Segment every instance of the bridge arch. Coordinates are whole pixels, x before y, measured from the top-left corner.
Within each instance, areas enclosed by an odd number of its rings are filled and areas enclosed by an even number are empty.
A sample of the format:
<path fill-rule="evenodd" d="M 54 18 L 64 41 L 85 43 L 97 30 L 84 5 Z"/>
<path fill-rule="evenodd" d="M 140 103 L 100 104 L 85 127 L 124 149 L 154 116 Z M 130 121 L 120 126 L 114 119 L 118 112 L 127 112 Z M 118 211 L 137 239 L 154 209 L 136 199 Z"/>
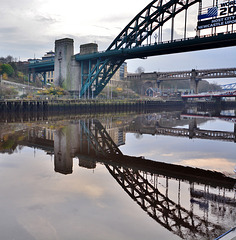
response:
<path fill-rule="evenodd" d="M 154 0 L 143 9 L 140 13 L 136 15 L 133 19 L 121 32 L 114 40 L 108 48 L 107 50 L 126 48 L 132 47 L 136 47 L 140 46 L 143 42 L 145 40 L 157 30 L 162 28 L 164 24 L 170 20 L 172 21 L 171 32 L 171 40 L 173 40 L 174 23 L 174 19 L 176 15 L 177 15 L 184 10 L 187 10 L 191 6 L 201 1 L 202 0 L 171 0 L 166 2 L 165 4 L 163 0 Z M 184 37 L 186 37 L 186 33 L 187 29 L 185 28 Z M 187 20 L 185 17 L 185 26 L 186 28 Z"/>
<path fill-rule="evenodd" d="M 63 69 L 66 80 L 65 88 L 77 95 L 79 93 L 80 97 L 87 98 L 96 97 L 104 88 L 125 60 L 137 58 L 145 58 L 151 56 L 156 56 L 176 53 L 193 51 L 209 49 L 232 46 L 236 46 L 236 33 L 232 30 L 236 23 L 232 23 L 232 29 L 230 32 L 225 21 L 227 31 L 222 33 L 222 27 L 213 26 L 210 30 L 212 34 L 204 35 L 199 35 L 204 33 L 205 26 L 202 25 L 214 19 L 210 15 L 211 20 L 203 21 L 199 20 L 196 26 L 198 29 L 195 36 L 186 38 L 187 34 L 187 20 L 189 8 L 199 3 L 199 12 L 195 11 L 200 17 L 207 14 L 202 14 L 202 0 L 153 0 L 138 14 L 130 22 L 113 41 L 106 51 L 102 52 L 98 52 L 97 50 L 85 52 L 83 51 L 78 54 L 73 55 L 73 53 L 69 56 Z M 48 68 L 56 70 L 55 79 L 60 79 L 60 62 L 61 58 L 55 57 L 54 61 L 46 63 L 34 64 L 29 65 L 29 70 L 33 72 L 40 72 L 40 70 L 46 71 Z M 181 39 L 174 39 L 174 33 L 175 23 L 177 16 L 185 19 L 182 22 L 184 29 L 184 37 Z M 167 28 L 169 33 L 168 41 L 163 42 L 163 37 Z M 155 38 L 155 43 L 148 43 L 149 38 L 151 39 Z M 219 1 L 213 0 L 213 6 Z M 147 40 L 148 45 L 144 45 L 145 40 Z M 158 31 L 158 42 L 156 35 Z M 223 18 L 217 18 L 218 21 Z"/>
<path fill-rule="evenodd" d="M 162 39 L 162 28 L 166 22 L 171 21 L 171 34 L 170 39 L 174 42 L 174 19 L 179 13 L 185 10 L 184 39 L 186 38 L 187 24 L 187 11 L 189 7 L 201 1 L 202 0 L 172 0 L 168 1 L 160 0 L 153 0 L 138 14 L 131 21 L 112 42 L 105 52 L 105 55 L 112 50 L 115 55 L 96 59 L 96 63 L 91 61 L 86 65 L 93 66 L 85 70 L 86 74 L 82 72 L 81 81 L 82 85 L 80 93 L 80 97 L 96 97 L 103 89 L 121 65 L 129 57 L 124 54 L 123 57 L 116 57 L 116 51 L 121 51 L 125 49 L 131 49 L 141 46 L 143 42 L 157 30 L 159 30 L 159 38 Z"/>

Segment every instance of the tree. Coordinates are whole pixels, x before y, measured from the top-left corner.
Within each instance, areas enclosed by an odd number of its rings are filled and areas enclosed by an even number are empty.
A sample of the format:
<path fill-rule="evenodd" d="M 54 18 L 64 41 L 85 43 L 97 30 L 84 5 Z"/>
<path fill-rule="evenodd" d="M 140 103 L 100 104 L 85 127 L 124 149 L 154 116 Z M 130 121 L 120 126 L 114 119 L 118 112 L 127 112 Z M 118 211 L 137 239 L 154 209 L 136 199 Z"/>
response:
<path fill-rule="evenodd" d="M 14 72 L 14 73 L 12 74 L 17 76 L 17 66 L 15 62 L 10 62 L 9 65 L 13 68 Z"/>
<path fill-rule="evenodd" d="M 136 70 L 135 72 L 138 73 L 142 73 L 146 70 L 141 66 L 139 66 Z"/>
<path fill-rule="evenodd" d="M 14 58 L 11 56 L 9 54 L 6 58 L 2 57 L 0 57 L 0 63 L 9 63 L 13 62 Z"/>
<path fill-rule="evenodd" d="M 1 74 L 5 73 L 9 76 L 12 76 L 14 74 L 14 70 L 10 64 L 2 64 L 1 67 Z"/>
<path fill-rule="evenodd" d="M 12 56 L 8 55 L 6 58 L 6 62 L 9 63 L 13 62 L 13 58 L 14 59 Z"/>

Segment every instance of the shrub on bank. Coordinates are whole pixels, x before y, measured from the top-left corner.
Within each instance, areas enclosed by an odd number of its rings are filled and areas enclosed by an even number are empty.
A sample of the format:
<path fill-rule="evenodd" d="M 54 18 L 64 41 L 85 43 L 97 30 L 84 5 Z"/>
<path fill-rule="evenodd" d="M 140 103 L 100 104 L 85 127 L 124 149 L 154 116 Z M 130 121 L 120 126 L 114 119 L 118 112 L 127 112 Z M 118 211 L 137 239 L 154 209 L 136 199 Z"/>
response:
<path fill-rule="evenodd" d="M 70 94 L 64 89 L 60 87 L 56 87 L 52 86 L 53 87 L 43 89 L 38 91 L 37 90 L 37 95 L 60 95 L 58 96 L 67 95 Z"/>

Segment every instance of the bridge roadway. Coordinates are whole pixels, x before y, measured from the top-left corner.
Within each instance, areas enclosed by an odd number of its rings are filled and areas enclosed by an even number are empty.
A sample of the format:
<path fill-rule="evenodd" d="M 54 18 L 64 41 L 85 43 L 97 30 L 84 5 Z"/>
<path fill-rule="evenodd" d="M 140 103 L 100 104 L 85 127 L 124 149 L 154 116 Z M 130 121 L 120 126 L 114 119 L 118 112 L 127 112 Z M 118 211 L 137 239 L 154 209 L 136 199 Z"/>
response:
<path fill-rule="evenodd" d="M 208 49 L 212 49 L 217 47 L 234 46 L 236 45 L 236 33 L 229 33 L 223 33 L 208 35 L 197 37 L 182 39 L 178 39 L 170 41 L 161 42 L 147 45 L 142 45 L 132 48 L 124 48 L 87 54 L 81 54 L 79 53 L 74 55 L 75 59 L 80 62 L 80 61 L 102 59 L 110 58 L 117 59 L 124 59 L 145 58 L 151 56 L 166 55 L 176 53 L 192 51 Z M 40 62 L 32 63 L 28 66 L 29 70 L 34 70 L 34 72 L 45 72 L 54 70 L 54 60 L 44 61 Z"/>
<path fill-rule="evenodd" d="M 235 99 L 236 95 L 236 90 L 232 90 L 234 91 L 220 92 L 211 92 L 207 93 L 193 94 L 189 94 L 185 95 L 183 94 L 181 95 L 182 99 L 197 98 L 206 98 L 210 99 L 223 98 L 229 98 L 234 97 Z"/>
<path fill-rule="evenodd" d="M 77 54 L 75 56 L 76 60 L 79 61 L 98 59 L 116 58 L 121 59 L 125 59 L 144 58 L 152 56 L 166 55 L 176 53 L 186 52 L 193 51 L 218 48 L 223 47 L 232 46 L 236 46 L 236 32 L 231 33 L 229 32 L 227 33 L 221 33 L 209 35 L 198 36 L 190 38 L 183 39 L 179 39 L 157 43 L 146 45 L 140 45 L 136 47 L 132 48 L 124 48 L 106 51 L 89 54 L 83 54 L 85 55 Z"/>
<path fill-rule="evenodd" d="M 221 33 L 217 35 L 207 35 L 199 37 L 190 38 L 184 39 L 180 39 L 152 44 L 148 45 L 144 45 L 138 46 L 134 48 L 123 48 L 116 50 L 112 50 L 100 52 L 96 52 L 89 54 L 81 54 L 79 53 L 74 55 L 75 59 L 80 62 L 80 61 L 101 59 L 112 58 L 130 59 L 139 58 L 145 58 L 149 56 L 154 56 L 170 54 L 189 51 L 209 49 L 217 47 L 232 46 L 236 45 L 236 32 L 234 33 Z M 176 72 L 163 72 L 157 73 L 158 80 L 168 80 L 172 79 L 179 80 L 189 79 L 192 75 L 192 72 L 195 71 L 199 78 L 223 78 L 236 77 L 236 68 L 228 68 L 226 69 L 198 70 Z M 46 61 L 33 63 L 29 64 L 28 68 L 31 71 L 40 73 L 54 70 L 54 60 Z M 216 42 L 216 45 L 213 43 Z"/>

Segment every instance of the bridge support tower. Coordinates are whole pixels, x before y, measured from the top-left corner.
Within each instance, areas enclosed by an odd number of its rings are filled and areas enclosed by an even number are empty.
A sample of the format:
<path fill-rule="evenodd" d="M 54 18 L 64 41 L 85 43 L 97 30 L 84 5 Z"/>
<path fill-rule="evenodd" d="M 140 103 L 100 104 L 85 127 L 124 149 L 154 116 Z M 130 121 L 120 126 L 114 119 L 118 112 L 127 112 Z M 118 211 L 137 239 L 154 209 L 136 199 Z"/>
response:
<path fill-rule="evenodd" d="M 191 89 L 192 89 L 195 94 L 198 94 L 198 87 L 199 81 L 202 79 L 197 78 L 197 73 L 195 69 L 193 69 L 191 73 L 190 84 Z"/>
<path fill-rule="evenodd" d="M 75 60 L 74 53 L 74 40 L 69 38 L 63 38 L 65 39 L 60 39 L 55 41 L 55 70 L 54 68 L 55 74 L 55 78 L 54 82 L 56 86 L 59 86 L 64 88 L 73 94 L 79 92 L 80 82 L 79 84 L 80 74 L 80 68 L 79 63 Z"/>
<path fill-rule="evenodd" d="M 189 124 L 189 138 L 192 139 L 193 138 L 195 134 L 195 130 L 197 129 L 197 123 L 196 119 L 192 119 Z"/>
<path fill-rule="evenodd" d="M 71 93 L 71 95 L 79 96 L 82 85 L 90 71 L 91 66 L 95 64 L 88 61 L 88 63 L 80 62 L 76 61 L 74 53 L 74 40 L 69 38 L 60 39 L 55 41 L 55 65 L 54 63 L 55 78 L 54 82 L 56 86 L 59 86 L 64 88 Z M 80 55 L 92 53 L 97 52 L 98 47 L 97 44 L 89 43 L 91 44 L 80 45 Z"/>

